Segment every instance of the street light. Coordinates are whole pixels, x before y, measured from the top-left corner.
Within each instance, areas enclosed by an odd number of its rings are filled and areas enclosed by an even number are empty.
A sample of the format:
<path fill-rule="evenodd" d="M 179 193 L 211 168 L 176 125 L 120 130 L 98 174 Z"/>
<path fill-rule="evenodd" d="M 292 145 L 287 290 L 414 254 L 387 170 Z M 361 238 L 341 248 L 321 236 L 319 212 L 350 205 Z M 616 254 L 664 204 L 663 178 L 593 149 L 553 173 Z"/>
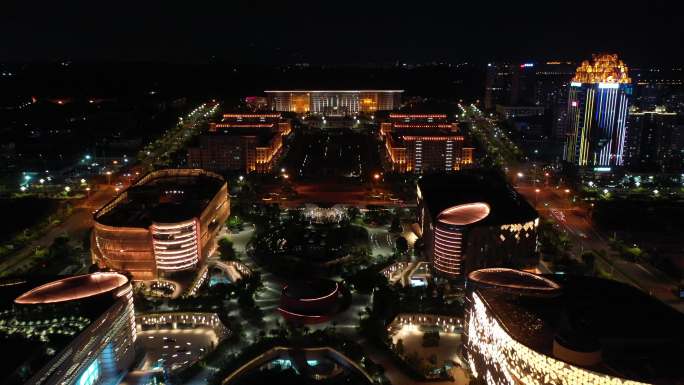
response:
<path fill-rule="evenodd" d="M 108 185 L 111 184 L 111 173 L 112 175 L 111 171 L 107 171 L 106 173 L 107 177 L 107 183 Z"/>
<path fill-rule="evenodd" d="M 46 179 L 40 178 L 42 179 L 39 179 L 40 184 L 44 184 L 45 180 Z"/>
<path fill-rule="evenodd" d="M 518 178 L 520 178 L 524 177 L 524 174 L 522 172 L 518 172 L 517 175 Z"/>
<path fill-rule="evenodd" d="M 373 176 L 373 177 L 375 180 L 379 180 L 381 176 L 379 173 L 375 173 Z"/>
<path fill-rule="evenodd" d="M 86 179 L 83 178 L 80 180 L 81 184 L 85 184 L 86 183 Z"/>
<path fill-rule="evenodd" d="M 653 191 L 654 195 L 658 195 L 659 194 L 659 190 L 656 189 Z"/>
<path fill-rule="evenodd" d="M 64 192 L 68 192 L 66 193 L 70 192 L 71 188 L 69 186 L 65 186 L 64 190 L 66 191 Z"/>
<path fill-rule="evenodd" d="M 244 179 L 244 176 L 240 175 L 238 178 L 238 179 L 241 183 Z"/>

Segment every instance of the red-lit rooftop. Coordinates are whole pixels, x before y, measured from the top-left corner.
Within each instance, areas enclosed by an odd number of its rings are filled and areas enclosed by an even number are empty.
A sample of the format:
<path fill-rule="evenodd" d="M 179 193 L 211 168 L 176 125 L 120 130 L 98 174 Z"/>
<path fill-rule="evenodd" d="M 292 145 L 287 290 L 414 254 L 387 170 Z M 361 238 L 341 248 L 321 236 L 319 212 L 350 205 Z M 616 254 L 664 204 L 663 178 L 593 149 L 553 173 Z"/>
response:
<path fill-rule="evenodd" d="M 109 292 L 122 286 L 128 282 L 128 278 L 123 275 L 117 273 L 103 272 L 71 277 L 48 283 L 33 289 L 16 298 L 14 302 L 17 304 L 44 304 L 66 302 L 90 297 Z"/>
<path fill-rule="evenodd" d="M 479 221 L 487 217 L 490 212 L 490 207 L 485 203 L 478 202 L 474 203 L 469 203 L 451 207 L 444 210 L 438 215 L 437 220 L 443 223 L 451 225 L 468 225 Z"/>

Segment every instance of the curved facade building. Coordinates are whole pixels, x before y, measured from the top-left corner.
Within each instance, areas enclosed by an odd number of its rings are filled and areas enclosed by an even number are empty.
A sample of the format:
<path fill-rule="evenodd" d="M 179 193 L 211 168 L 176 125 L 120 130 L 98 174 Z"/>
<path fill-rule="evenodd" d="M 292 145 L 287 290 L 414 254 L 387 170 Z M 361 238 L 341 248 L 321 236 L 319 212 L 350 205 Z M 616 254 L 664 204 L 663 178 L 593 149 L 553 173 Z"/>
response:
<path fill-rule="evenodd" d="M 67 278 L 45 284 L 28 291 L 15 299 L 12 308 L 2 312 L 0 316 L 0 333 L 3 337 L 3 347 L 15 352 L 16 356 L 2 360 L 12 363 L 12 368 L 0 374 L 3 384 L 57 385 L 93 385 L 118 383 L 128 370 L 133 361 L 136 330 L 131 284 L 126 276 L 116 273 L 102 272 Z"/>
<path fill-rule="evenodd" d="M 215 238 L 229 215 L 229 201 L 226 182 L 220 175 L 199 169 L 170 169 L 156 171 L 148 174 L 95 213 L 95 221 L 91 242 L 91 254 L 94 262 L 100 267 L 129 272 L 135 280 L 154 279 L 165 274 L 194 268 L 206 259 L 216 248 Z"/>
<path fill-rule="evenodd" d="M 533 385 L 595 385 L 684 384 L 684 375 L 678 363 L 684 350 L 683 315 L 632 287 L 618 282 L 589 277 L 556 276 L 548 277 L 505 268 L 476 270 L 470 274 L 466 283 L 467 305 L 464 333 L 466 359 L 474 376 L 481 378 L 488 384 Z"/>
<path fill-rule="evenodd" d="M 469 272 L 483 267 L 506 266 L 526 267 L 537 263 L 535 258 L 538 218 L 536 211 L 509 185 L 499 175 L 472 170 L 457 173 L 425 175 L 418 181 L 418 221 L 425 243 L 428 256 L 437 275 L 450 279 L 463 279 Z"/>

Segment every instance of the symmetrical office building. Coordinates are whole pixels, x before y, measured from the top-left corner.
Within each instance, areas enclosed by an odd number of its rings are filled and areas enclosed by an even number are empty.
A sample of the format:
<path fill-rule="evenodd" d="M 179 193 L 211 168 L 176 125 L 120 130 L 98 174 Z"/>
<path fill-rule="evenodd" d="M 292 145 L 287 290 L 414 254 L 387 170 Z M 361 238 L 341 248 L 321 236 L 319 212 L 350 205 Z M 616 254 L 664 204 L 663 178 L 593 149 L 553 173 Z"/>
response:
<path fill-rule="evenodd" d="M 268 90 L 264 92 L 269 96 L 271 108 L 276 111 L 287 112 L 321 114 L 331 116 L 340 116 L 353 115 L 361 113 L 373 113 L 377 111 L 385 111 L 398 109 L 401 103 L 401 95 L 404 90 Z"/>
<path fill-rule="evenodd" d="M 219 175 L 199 169 L 168 169 L 155 171 L 146 175 L 94 214 L 94 225 L 91 237 L 91 253 L 94 263 L 101 267 L 129 272 L 135 280 L 148 280 L 179 271 L 195 269 L 216 249 L 216 237 L 229 215 L 230 206 L 226 181 Z"/>
<path fill-rule="evenodd" d="M 632 89 L 627 66 L 613 54 L 596 54 L 591 61 L 584 61 L 577 69 L 569 88 L 568 107 L 568 128 L 563 158 L 567 161 L 582 166 L 622 166 L 624 162 L 628 104 Z"/>
<path fill-rule="evenodd" d="M 678 116 L 675 112 L 668 112 L 664 107 L 658 106 L 651 110 L 639 110 L 632 107 L 629 112 L 626 157 L 626 164 L 630 170 L 646 172 L 679 172 L 684 170 L 684 159 L 682 152 L 684 148 L 684 124 L 680 123 Z"/>
<path fill-rule="evenodd" d="M 409 172 L 454 171 L 473 163 L 473 154 L 474 148 L 466 144 L 466 138 L 460 131 L 458 124 L 454 122 L 450 122 L 445 114 L 413 114 L 391 113 L 387 122 L 382 122 L 380 132 L 384 139 L 388 157 L 393 171 L 398 172 Z"/>
<path fill-rule="evenodd" d="M 486 384 L 537 385 L 668 385 L 684 383 L 684 373 L 681 369 L 681 356 L 684 351 L 684 315 L 628 284 L 593 277 L 556 275 L 547 277 L 510 269 L 493 268 L 475 271 L 470 274 L 466 283 L 466 313 L 464 335 L 466 360 L 474 376 Z"/>
<path fill-rule="evenodd" d="M 94 273 L 66 278 L 36 287 L 20 295 L 10 304 L 4 301 L 4 307 L 0 313 L 0 338 L 4 351 L 0 379 L 3 384 L 14 385 L 114 385 L 119 383 L 133 363 L 136 329 L 131 284 L 126 276 L 116 273 Z M 6 282 L 0 288 L 1 297 L 11 296 L 17 291 L 32 287 L 30 282 L 18 280 L 11 283 Z"/>
<path fill-rule="evenodd" d="M 291 132 L 291 123 L 287 120 L 283 119 L 280 113 L 236 113 L 232 114 L 224 114 L 221 122 L 213 122 L 209 124 L 209 131 L 199 136 L 196 144 L 188 148 L 188 166 L 215 171 L 227 171 L 232 170 L 262 173 L 270 172 L 282 151 L 283 138 Z"/>
<path fill-rule="evenodd" d="M 539 263 L 536 254 L 537 231 L 539 220 L 536 210 L 499 175 L 492 172 L 468 170 L 449 174 L 433 174 L 422 177 L 418 182 L 417 197 L 418 201 L 417 220 L 421 230 L 427 254 L 437 275 L 449 279 L 462 280 L 471 271 L 486 267 L 530 267 Z"/>

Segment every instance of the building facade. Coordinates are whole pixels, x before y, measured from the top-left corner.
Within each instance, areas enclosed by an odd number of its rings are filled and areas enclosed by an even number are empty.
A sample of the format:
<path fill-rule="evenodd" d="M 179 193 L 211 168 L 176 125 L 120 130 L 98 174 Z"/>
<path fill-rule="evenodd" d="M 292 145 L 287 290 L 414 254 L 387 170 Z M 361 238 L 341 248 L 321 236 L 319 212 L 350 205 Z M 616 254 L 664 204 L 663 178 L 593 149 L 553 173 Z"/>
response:
<path fill-rule="evenodd" d="M 400 108 L 402 90 L 268 90 L 264 92 L 268 95 L 271 107 L 274 111 L 318 114 L 333 116 L 340 116 L 353 115 L 361 113 L 373 113 L 377 111 L 387 111 Z"/>
<path fill-rule="evenodd" d="M 679 138 L 680 130 L 684 130 L 684 125 L 680 124 L 677 113 L 666 111 L 665 107 L 657 107 L 652 110 L 639 110 L 635 108 L 630 109 L 628 121 L 628 126 L 626 164 L 630 170 L 645 172 L 678 172 L 684 170 L 684 159 L 681 154 L 684 147 Z"/>
<path fill-rule="evenodd" d="M 264 173 L 271 172 L 282 151 L 283 143 L 283 138 L 291 133 L 291 123 L 283 118 L 279 113 L 255 113 L 245 114 L 238 113 L 234 114 L 224 114 L 221 122 L 213 122 L 209 124 L 209 131 L 199 136 L 196 144 L 188 148 L 188 166 L 215 171 L 238 171 Z"/>
<path fill-rule="evenodd" d="M 628 106 L 632 89 L 627 67 L 616 55 L 606 54 L 596 54 L 591 61 L 585 61 L 577 68 L 575 76 L 569 86 L 568 109 L 568 127 L 564 152 L 564 160 L 580 166 L 622 166 L 624 162 Z"/>
<path fill-rule="evenodd" d="M 116 273 L 94 273 L 71 277 L 48 283 L 33 289 L 16 298 L 11 313 L 3 313 L 1 329 L 12 327 L 12 339 L 2 344 L 8 349 L 15 348 L 14 353 L 22 364 L 15 373 L 3 373 L 0 378 L 10 375 L 2 381 L 7 384 L 48 385 L 117 385 L 133 364 L 136 327 L 131 284 L 126 276 Z M 41 346 L 36 353 L 24 348 L 34 344 Z"/>
<path fill-rule="evenodd" d="M 380 132 L 384 140 L 388 159 L 394 172 L 413 172 L 417 173 L 439 171 L 454 171 L 473 164 L 473 156 L 474 148 L 465 144 L 465 137 L 460 131 L 458 124 L 454 122 L 449 122 L 446 114 L 405 114 L 398 113 L 389 115 L 389 121 L 381 123 Z"/>
<path fill-rule="evenodd" d="M 537 263 L 536 251 L 537 231 L 539 221 L 537 212 L 499 175 L 470 170 L 452 174 L 435 174 L 424 176 L 418 181 L 417 200 L 417 220 L 425 245 L 425 251 L 437 276 L 455 280 L 463 280 L 469 272 L 483 267 L 506 266 L 529 267 Z"/>
<path fill-rule="evenodd" d="M 156 171 L 146 175 L 94 214 L 94 225 L 91 237 L 91 255 L 94 263 L 100 267 L 129 272 L 135 280 L 148 280 L 179 271 L 194 269 L 216 250 L 216 237 L 229 215 L 230 205 L 225 180 L 219 175 L 199 169 L 169 169 Z"/>
<path fill-rule="evenodd" d="M 535 385 L 611 385 L 680 384 L 684 379 L 677 360 L 682 349 L 681 314 L 630 286 L 614 281 L 582 276 L 547 277 L 510 269 L 482 269 L 471 273 L 466 284 L 466 312 L 464 332 L 464 353 L 471 371 L 475 377 L 488 384 Z"/>

